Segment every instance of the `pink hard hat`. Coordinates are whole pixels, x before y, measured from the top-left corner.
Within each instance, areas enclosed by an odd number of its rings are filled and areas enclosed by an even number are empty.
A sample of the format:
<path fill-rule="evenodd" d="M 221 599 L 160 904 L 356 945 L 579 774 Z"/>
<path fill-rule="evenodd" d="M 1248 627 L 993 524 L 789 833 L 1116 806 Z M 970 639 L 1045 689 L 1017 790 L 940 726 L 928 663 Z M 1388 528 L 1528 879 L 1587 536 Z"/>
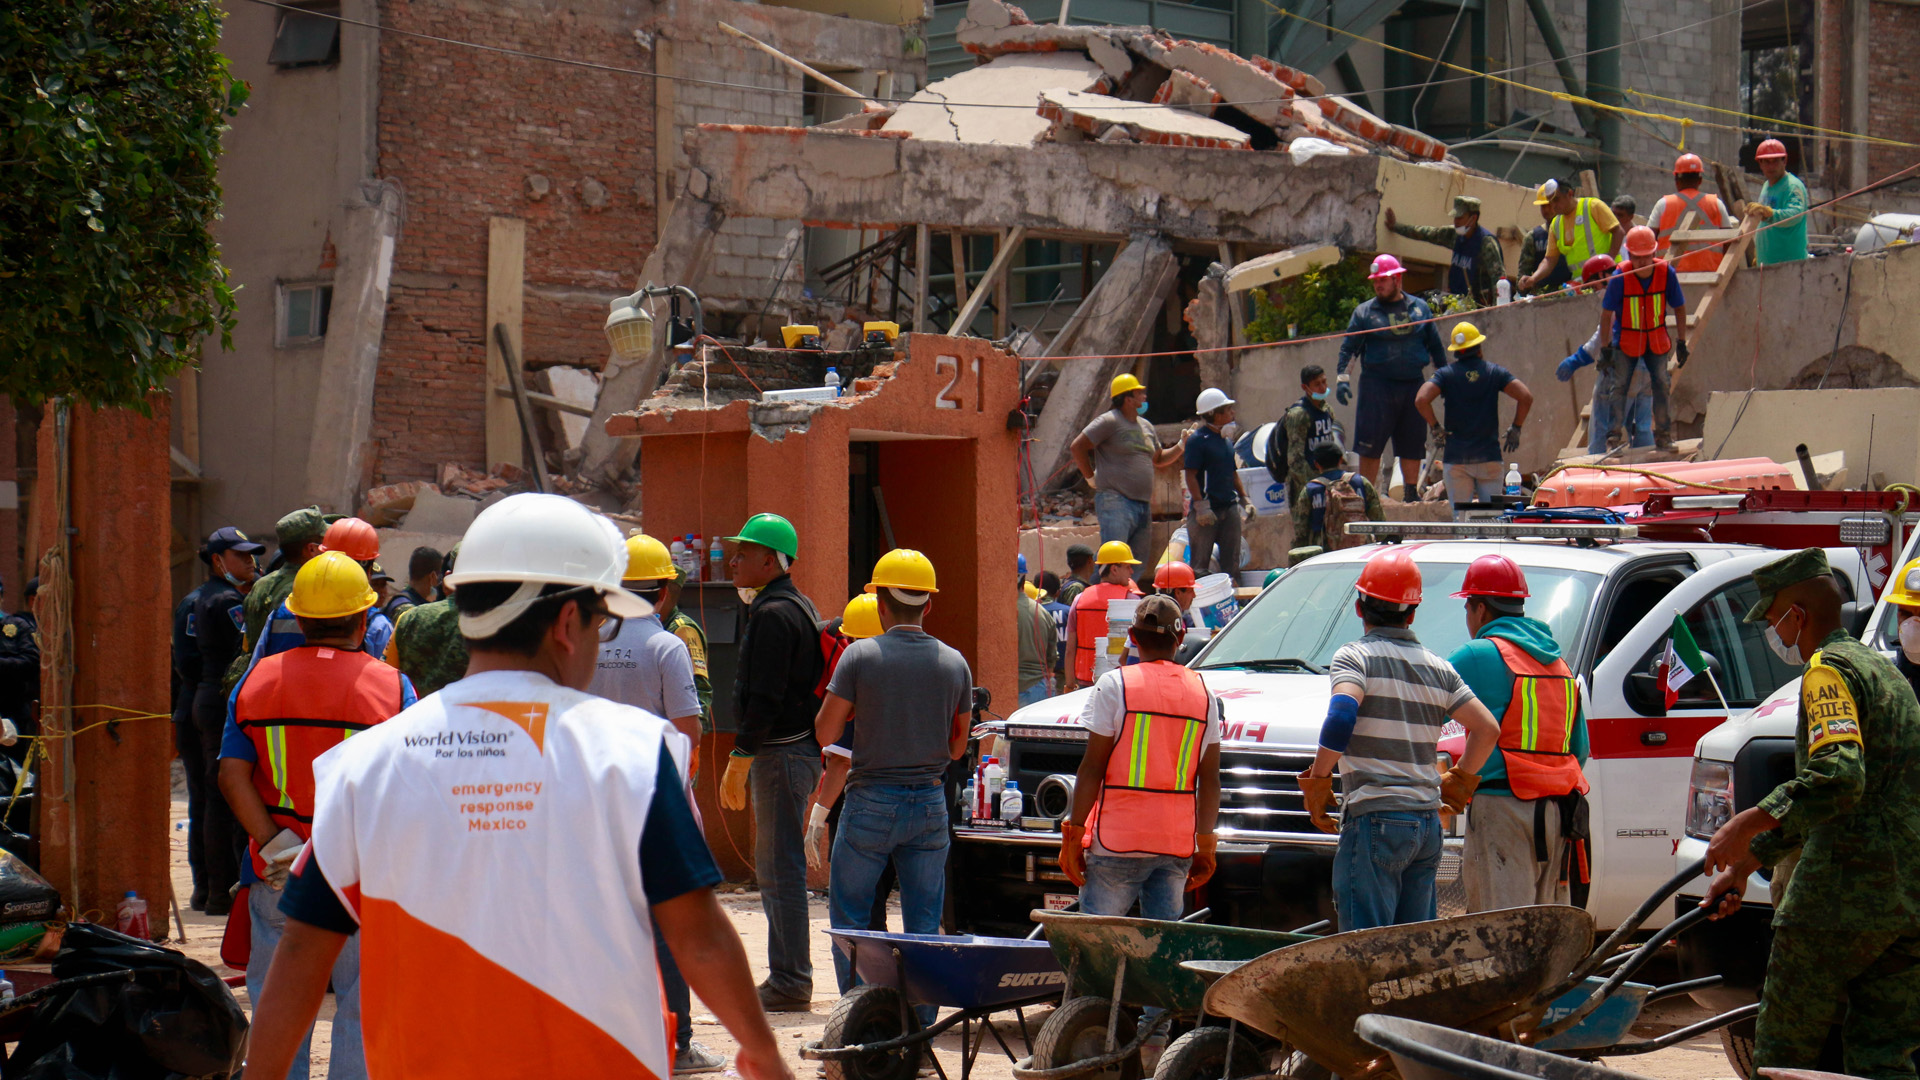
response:
<path fill-rule="evenodd" d="M 1369 276 L 1369 280 L 1374 280 L 1382 278 L 1404 274 L 1405 270 L 1400 261 L 1392 254 L 1381 254 L 1374 259 L 1371 265 Z"/>

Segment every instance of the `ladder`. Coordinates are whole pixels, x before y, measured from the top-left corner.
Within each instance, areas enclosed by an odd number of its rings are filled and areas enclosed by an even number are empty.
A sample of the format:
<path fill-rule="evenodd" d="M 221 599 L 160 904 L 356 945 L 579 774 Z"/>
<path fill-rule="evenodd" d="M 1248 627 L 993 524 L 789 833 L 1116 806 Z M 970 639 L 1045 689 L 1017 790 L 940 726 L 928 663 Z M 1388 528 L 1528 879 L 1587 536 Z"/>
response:
<path fill-rule="evenodd" d="M 1686 245 L 1725 244 L 1717 271 L 1678 272 L 1680 283 L 1688 294 L 1687 324 L 1690 332 L 1698 333 L 1712 312 L 1716 311 L 1735 273 L 1744 266 L 1758 226 L 1752 218 L 1743 218 L 1736 229 L 1693 229 L 1695 214 L 1689 210 L 1671 236 L 1670 260 L 1676 260 L 1692 249 Z M 1703 286 L 1705 294 L 1696 294 L 1695 290 Z M 1675 317 L 1669 314 L 1669 325 Z"/>

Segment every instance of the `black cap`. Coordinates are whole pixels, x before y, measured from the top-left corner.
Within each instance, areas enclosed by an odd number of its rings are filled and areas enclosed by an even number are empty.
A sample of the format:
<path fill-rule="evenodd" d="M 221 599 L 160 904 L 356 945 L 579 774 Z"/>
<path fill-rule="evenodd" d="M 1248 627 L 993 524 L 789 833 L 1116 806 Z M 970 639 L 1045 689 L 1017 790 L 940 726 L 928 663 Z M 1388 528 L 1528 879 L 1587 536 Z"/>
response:
<path fill-rule="evenodd" d="M 209 556 L 231 550 L 246 554 L 256 554 L 265 550 L 263 545 L 252 541 L 236 527 L 229 526 L 216 529 L 209 537 L 205 546 Z"/>

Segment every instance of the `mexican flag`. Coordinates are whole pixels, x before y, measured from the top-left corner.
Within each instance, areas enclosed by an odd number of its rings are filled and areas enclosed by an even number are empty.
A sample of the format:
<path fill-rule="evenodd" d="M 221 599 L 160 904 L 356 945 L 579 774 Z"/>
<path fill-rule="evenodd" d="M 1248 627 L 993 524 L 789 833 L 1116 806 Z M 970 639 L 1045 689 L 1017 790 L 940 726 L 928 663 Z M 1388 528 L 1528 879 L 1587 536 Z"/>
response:
<path fill-rule="evenodd" d="M 1678 699 L 1680 689 L 1706 670 L 1706 664 L 1682 616 L 1675 614 L 1669 639 L 1661 659 L 1666 707 L 1671 708 Z"/>

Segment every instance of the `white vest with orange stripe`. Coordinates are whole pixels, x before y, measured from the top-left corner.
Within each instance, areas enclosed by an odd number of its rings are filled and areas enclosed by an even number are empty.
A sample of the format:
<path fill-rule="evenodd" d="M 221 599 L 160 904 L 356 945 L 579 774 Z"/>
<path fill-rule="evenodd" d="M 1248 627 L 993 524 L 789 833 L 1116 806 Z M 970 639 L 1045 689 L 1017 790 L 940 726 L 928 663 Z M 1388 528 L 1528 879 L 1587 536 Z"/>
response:
<path fill-rule="evenodd" d="M 671 1042 L 638 856 L 663 741 L 685 738 L 656 716 L 563 687 L 531 672 L 489 672 L 463 679 L 318 759 L 312 852 L 334 889 L 360 922 L 364 1041 L 369 1075 L 377 1080 L 480 1080 L 541 1075 L 664 1080 L 671 1074 Z"/>

